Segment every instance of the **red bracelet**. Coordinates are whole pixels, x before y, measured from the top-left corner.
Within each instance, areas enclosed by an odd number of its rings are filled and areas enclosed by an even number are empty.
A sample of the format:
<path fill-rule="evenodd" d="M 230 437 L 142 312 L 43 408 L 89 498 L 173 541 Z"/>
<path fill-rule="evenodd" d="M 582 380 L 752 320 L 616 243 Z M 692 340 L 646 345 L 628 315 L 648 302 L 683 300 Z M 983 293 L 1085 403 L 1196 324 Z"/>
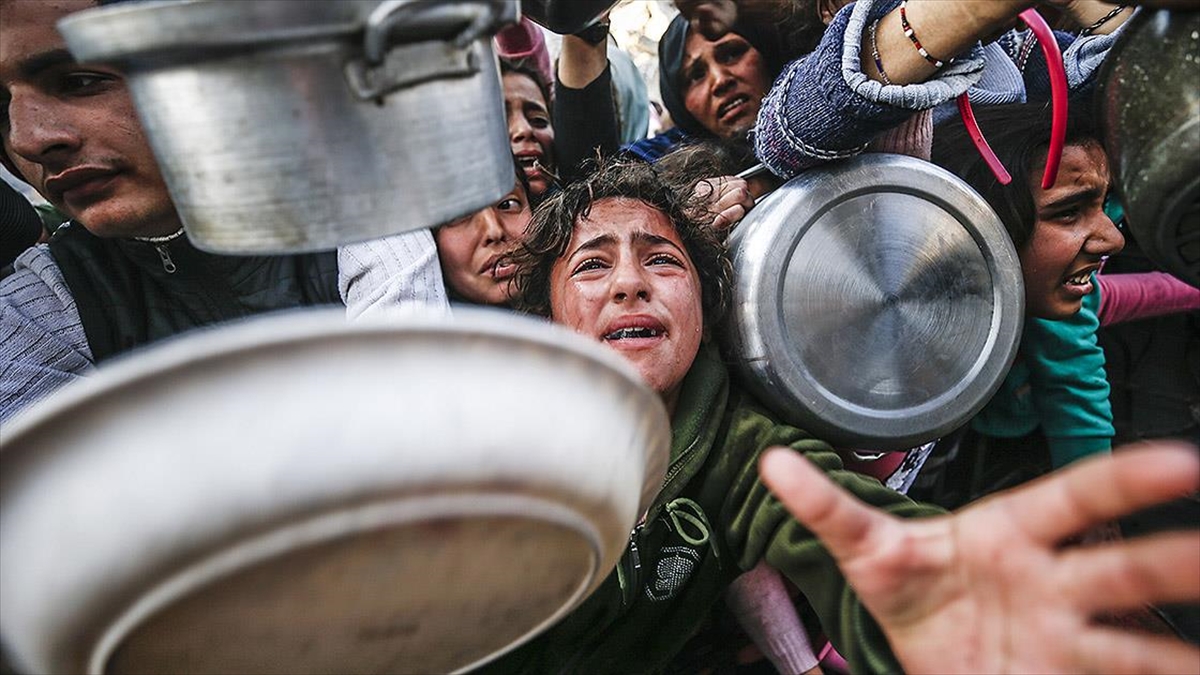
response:
<path fill-rule="evenodd" d="M 941 69 L 945 64 L 945 62 L 934 57 L 922 46 L 907 18 L 906 11 L 907 0 L 902 0 L 899 7 L 901 23 L 902 28 L 904 32 L 919 53 L 925 60 L 936 68 Z"/>

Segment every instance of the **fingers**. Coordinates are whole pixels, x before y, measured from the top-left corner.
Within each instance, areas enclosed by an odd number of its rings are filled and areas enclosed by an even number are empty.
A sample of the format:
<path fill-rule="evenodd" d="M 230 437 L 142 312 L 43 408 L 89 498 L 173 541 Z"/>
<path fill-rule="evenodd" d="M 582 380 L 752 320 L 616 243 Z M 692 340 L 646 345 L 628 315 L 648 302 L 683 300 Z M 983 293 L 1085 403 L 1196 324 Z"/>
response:
<path fill-rule="evenodd" d="M 708 196 L 712 204 L 709 210 L 716 214 L 712 224 L 713 228 L 720 231 L 732 228 L 736 224 L 748 213 L 755 203 L 753 198 L 744 179 L 733 177 L 722 177 L 703 181 L 696 186 L 698 192 L 701 184 L 710 184 Z"/>
<path fill-rule="evenodd" d="M 1093 613 L 1100 610 L 1133 609 L 1149 603 L 1195 602 L 1200 600 L 1200 530 L 1156 535 L 1097 546 L 1072 549 L 1062 554 L 1059 575 L 1064 590 L 1086 611 Z"/>
<path fill-rule="evenodd" d="M 877 529 L 895 524 L 890 516 L 865 505 L 828 479 L 822 472 L 796 451 L 785 448 L 773 448 L 764 453 L 759 465 L 761 479 L 798 521 L 819 538 L 837 561 L 850 560 L 866 551 Z"/>
<path fill-rule="evenodd" d="M 730 229 L 744 218 L 746 214 L 746 209 L 740 205 L 734 205 L 719 212 L 714 218 L 712 224 L 713 230 L 722 231 Z"/>
<path fill-rule="evenodd" d="M 1116 675 L 1147 675 L 1191 673 L 1200 673 L 1200 649 L 1176 639 L 1144 635 L 1108 628 L 1097 627 L 1082 631 L 1075 643 L 1075 672 L 1106 673 Z"/>
<path fill-rule="evenodd" d="M 1000 496 L 992 505 L 1004 508 L 1015 522 L 1032 537 L 1045 543 L 1053 543 L 1094 525 L 1111 520 L 1139 509 L 1188 494 L 1200 487 L 1200 458 L 1195 447 L 1180 443 L 1160 442 L 1137 447 L 1131 446 L 1116 450 L 1112 456 L 1085 460 Z"/>

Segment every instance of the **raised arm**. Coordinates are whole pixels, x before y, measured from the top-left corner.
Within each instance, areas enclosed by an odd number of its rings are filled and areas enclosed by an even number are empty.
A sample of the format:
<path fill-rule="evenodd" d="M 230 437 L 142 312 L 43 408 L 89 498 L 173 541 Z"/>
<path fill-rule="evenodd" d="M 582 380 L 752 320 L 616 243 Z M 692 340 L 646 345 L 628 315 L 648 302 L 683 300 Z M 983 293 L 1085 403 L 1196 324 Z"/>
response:
<path fill-rule="evenodd" d="M 1085 529 L 1151 505 L 1189 494 L 1200 488 L 1200 458 L 1195 447 L 1162 443 L 1148 448 L 1119 450 L 1112 456 L 1087 460 L 1010 492 L 992 496 L 949 516 L 906 522 L 855 500 L 794 451 L 770 450 L 759 465 L 764 480 L 792 514 L 823 541 L 863 603 L 878 622 L 900 662 L 908 672 L 1001 673 L 1034 672 L 1155 673 L 1195 672 L 1200 662 L 1200 650 L 1180 641 L 1124 632 L 1091 623 L 1093 615 L 1108 609 L 1129 609 L 1156 602 L 1194 602 L 1200 598 L 1200 532 L 1172 533 L 1089 547 L 1060 547 L 1062 540 Z"/>
<path fill-rule="evenodd" d="M 582 163 L 599 152 L 605 156 L 612 156 L 619 148 L 620 138 L 617 109 L 611 83 L 611 73 L 607 56 L 607 37 L 594 43 L 577 35 L 564 35 L 558 63 L 555 86 L 554 125 L 556 132 L 556 150 L 558 165 L 565 181 L 573 178 Z"/>

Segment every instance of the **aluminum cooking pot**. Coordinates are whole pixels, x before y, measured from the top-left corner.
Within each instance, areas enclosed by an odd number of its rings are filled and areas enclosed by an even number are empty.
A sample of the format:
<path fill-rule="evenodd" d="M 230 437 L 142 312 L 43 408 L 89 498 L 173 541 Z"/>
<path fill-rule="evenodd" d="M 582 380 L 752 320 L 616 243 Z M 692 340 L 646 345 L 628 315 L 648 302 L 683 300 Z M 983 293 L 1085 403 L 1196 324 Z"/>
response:
<path fill-rule="evenodd" d="M 521 11 L 532 20 L 552 31 L 561 34 L 570 34 L 580 31 L 593 23 L 607 11 L 616 4 L 618 0 L 521 0 Z"/>
<path fill-rule="evenodd" d="M 671 429 L 661 400 L 619 356 L 564 329 L 510 313 L 458 310 L 453 318 L 346 324 L 343 312 L 315 310 L 190 334 L 130 356 L 59 392 L 4 428 L 0 459 L 0 635 L 19 669 L 37 673 L 443 672 L 475 666 L 529 639 L 570 610 L 597 587 L 619 560 L 629 532 L 657 492 L 665 472 Z"/>
<path fill-rule="evenodd" d="M 283 253 L 329 249 L 338 245 L 436 225 L 484 208 L 504 195 L 515 182 L 499 75 L 490 39 L 497 27 L 518 17 L 517 0 L 256 0 L 252 2 L 191 0 L 120 5 L 79 12 L 58 24 L 73 54 L 81 61 L 116 63 L 126 71 L 133 99 L 189 237 L 202 250 L 231 253 Z"/>
<path fill-rule="evenodd" d="M 1151 11 L 1144 9 L 1126 27 L 1106 61 L 1102 82 L 1101 115 L 1106 147 L 1113 161 L 1116 183 L 1126 211 L 1128 226 L 1147 255 L 1165 270 L 1200 288 L 1200 12 Z"/>
<path fill-rule="evenodd" d="M 1023 323 L 1023 284 L 1016 252 L 998 217 L 981 197 L 957 177 L 929 163 L 902 155 L 869 154 L 802 173 L 763 199 L 737 227 L 730 239 L 735 278 L 729 345 L 734 365 L 750 388 L 787 421 L 810 430 L 837 445 L 876 450 L 903 450 L 928 442 L 963 424 L 993 396 L 1015 358 Z"/>

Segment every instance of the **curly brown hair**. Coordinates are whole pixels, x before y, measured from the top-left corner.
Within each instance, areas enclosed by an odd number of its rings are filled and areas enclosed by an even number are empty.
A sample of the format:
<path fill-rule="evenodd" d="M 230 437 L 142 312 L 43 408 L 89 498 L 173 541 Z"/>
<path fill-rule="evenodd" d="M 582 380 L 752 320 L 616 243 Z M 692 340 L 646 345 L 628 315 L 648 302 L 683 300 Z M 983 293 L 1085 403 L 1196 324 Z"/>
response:
<path fill-rule="evenodd" d="M 661 212 L 671 221 L 696 269 L 700 280 L 705 328 L 709 331 L 723 319 L 729 299 L 732 276 L 732 267 L 723 244 L 710 227 L 693 214 L 706 211 L 697 208 L 696 197 L 675 188 L 651 165 L 637 160 L 615 159 L 601 163 L 594 172 L 551 196 L 537 208 L 527 228 L 524 239 L 512 257 L 517 267 L 514 304 L 520 310 L 550 317 L 550 275 L 555 262 L 565 254 L 577 222 L 588 215 L 593 204 L 605 199 L 620 198 L 636 199 Z"/>

